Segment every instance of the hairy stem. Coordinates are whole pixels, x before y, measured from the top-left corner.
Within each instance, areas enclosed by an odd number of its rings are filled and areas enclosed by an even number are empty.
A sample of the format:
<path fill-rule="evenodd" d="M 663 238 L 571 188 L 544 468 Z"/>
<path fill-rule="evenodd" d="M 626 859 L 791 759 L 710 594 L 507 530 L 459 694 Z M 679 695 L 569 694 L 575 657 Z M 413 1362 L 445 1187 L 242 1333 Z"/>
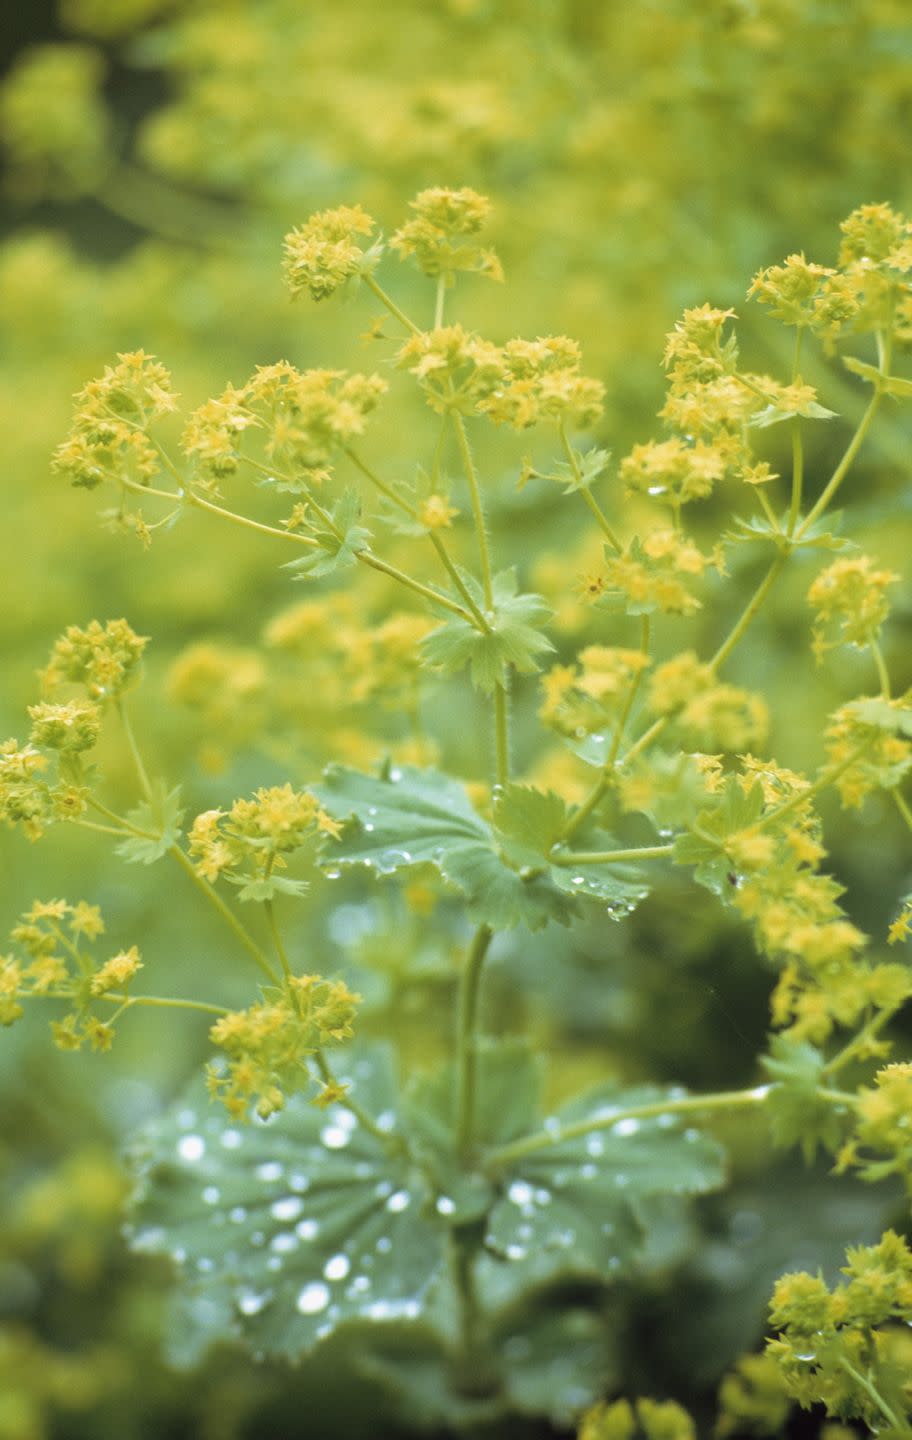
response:
<path fill-rule="evenodd" d="M 458 1011 L 457 1057 L 456 1135 L 458 1150 L 465 1164 L 473 1153 L 477 1097 L 478 1003 L 481 977 L 484 963 L 493 934 L 489 926 L 481 924 L 476 932 L 467 954 L 461 978 Z"/>

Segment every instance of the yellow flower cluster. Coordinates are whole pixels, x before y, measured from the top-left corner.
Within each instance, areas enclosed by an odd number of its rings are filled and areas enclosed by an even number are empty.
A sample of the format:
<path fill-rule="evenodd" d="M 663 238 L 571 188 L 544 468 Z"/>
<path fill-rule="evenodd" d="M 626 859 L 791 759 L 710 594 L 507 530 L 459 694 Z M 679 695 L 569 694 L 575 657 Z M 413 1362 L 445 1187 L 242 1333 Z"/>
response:
<path fill-rule="evenodd" d="M 631 1440 L 639 1433 L 647 1440 L 696 1440 L 696 1428 L 693 1418 L 682 1406 L 672 1401 L 658 1402 L 648 1398 L 639 1398 L 632 1404 L 625 1399 L 595 1405 L 583 1415 L 578 1432 L 578 1440 Z"/>
<path fill-rule="evenodd" d="M 862 1086 L 858 1092 L 857 1106 L 853 1113 L 855 1124 L 854 1134 L 838 1154 L 838 1169 L 857 1168 L 866 1180 L 879 1180 L 890 1174 L 900 1174 L 912 1194 L 912 1137 L 909 1118 L 912 1113 L 912 1063 L 891 1063 L 876 1072 L 873 1086 Z M 905 971 L 897 967 L 897 986 L 905 979 Z M 906 993 L 911 989 L 906 981 Z"/>
<path fill-rule="evenodd" d="M 360 205 L 340 207 L 313 214 L 304 225 L 293 230 L 285 236 L 283 267 L 286 281 L 293 295 L 308 293 L 315 301 L 327 298 L 348 282 L 370 271 L 379 259 L 380 249 L 375 246 L 365 250 L 359 242 L 359 237 L 369 237 L 376 224 Z"/>
<path fill-rule="evenodd" d="M 792 254 L 780 265 L 765 268 L 755 275 L 747 295 L 768 307 L 772 315 L 787 324 L 810 329 L 824 336 L 837 335 L 858 311 L 858 302 L 855 289 L 850 278 L 833 269 L 808 261 L 803 254 Z"/>
<path fill-rule="evenodd" d="M 240 898 L 269 898 L 270 887 L 294 889 L 298 882 L 281 881 L 272 871 L 286 868 L 285 856 L 315 842 L 323 835 L 336 836 L 340 829 L 309 792 L 296 790 L 287 782 L 285 785 L 258 789 L 250 800 L 236 800 L 228 813 L 215 808 L 197 816 L 189 833 L 190 853 L 196 857 L 198 873 L 213 884 L 220 876 L 245 887 Z"/>
<path fill-rule="evenodd" d="M 161 468 L 159 451 L 147 432 L 153 422 L 177 408 L 168 370 L 144 351 L 118 354 L 118 364 L 106 367 L 102 376 L 89 382 L 76 397 L 74 420 L 69 435 L 54 453 L 53 468 L 77 487 L 94 488 L 106 480 L 124 481 L 140 486 L 148 484 Z"/>
<path fill-rule="evenodd" d="M 810 587 L 807 598 L 817 617 L 813 635 L 813 649 L 819 663 L 828 649 L 840 644 L 849 644 L 860 647 L 869 645 L 876 640 L 889 611 L 886 593 L 889 586 L 898 582 L 901 576 L 879 566 L 869 555 L 859 555 L 836 560 L 820 573 Z M 837 639 L 827 639 L 827 626 L 835 627 Z"/>
<path fill-rule="evenodd" d="M 94 747 L 99 738 L 102 716 L 101 708 L 91 701 L 71 700 L 63 703 L 42 702 L 29 707 L 28 712 L 33 722 L 30 737 L 30 744 L 40 746 L 66 754 L 82 753 Z"/>
<path fill-rule="evenodd" d="M 912 768 L 912 740 L 899 733 L 891 733 L 888 728 L 866 723 L 863 710 L 859 710 L 857 702 L 851 702 L 835 711 L 826 728 L 826 752 L 830 763 L 835 766 L 842 765 L 859 749 L 863 752 L 835 778 L 834 782 L 844 808 L 860 808 L 867 796 L 880 789 L 891 789 L 898 785 Z M 904 701 L 879 702 L 887 715 L 891 710 L 899 716 L 909 709 L 907 697 Z"/>
<path fill-rule="evenodd" d="M 94 619 L 84 628 L 71 625 L 55 643 L 47 666 L 42 675 L 43 683 L 50 692 L 69 682 L 84 686 L 90 698 L 95 701 L 118 699 L 135 679 L 148 638 L 137 635 L 123 618 L 102 624 Z"/>
<path fill-rule="evenodd" d="M 732 753 L 750 749 L 762 743 L 769 729 L 769 710 L 761 697 L 734 685 L 717 681 L 711 667 L 700 662 L 693 651 L 678 654 L 657 667 L 651 678 L 647 701 L 650 710 L 657 715 L 673 716 L 688 748 L 712 752 L 717 750 Z"/>
<path fill-rule="evenodd" d="M 414 258 L 419 268 L 429 277 L 441 276 L 451 284 L 456 272 L 478 272 L 498 281 L 503 279 L 503 271 L 495 252 L 472 241 L 487 221 L 491 207 L 489 199 L 466 187 L 458 190 L 435 187 L 421 192 L 409 205 L 416 215 L 404 223 L 391 237 L 390 246 L 403 259 Z"/>
<path fill-rule="evenodd" d="M 182 451 L 214 479 L 235 472 L 242 459 L 241 444 L 245 432 L 252 429 L 262 434 L 268 464 L 288 467 L 294 473 L 276 478 L 280 488 L 293 491 L 326 479 L 328 465 L 335 451 L 363 434 L 366 417 L 376 408 L 388 387 L 379 375 L 348 374 L 343 371 L 315 369 L 301 372 L 286 361 L 258 368 L 242 388 L 228 387 L 220 397 L 208 401 L 190 416 L 182 437 Z"/>
<path fill-rule="evenodd" d="M 71 198 L 94 189 L 110 163 L 108 115 L 98 92 L 104 69 L 100 54 L 86 45 L 33 45 L 19 55 L 0 93 L 0 123 L 11 188 L 27 201 L 43 195 Z"/>
<path fill-rule="evenodd" d="M 542 677 L 543 703 L 538 713 L 544 723 L 561 734 L 575 736 L 595 732 L 615 718 L 628 697 L 633 681 L 651 662 L 643 651 L 597 645 L 591 645 L 579 652 L 576 664 L 554 666 Z"/>
<path fill-rule="evenodd" d="M 105 930 L 99 908 L 82 901 L 72 904 L 62 900 L 36 902 L 11 932 L 11 940 L 25 956 L 0 956 L 0 1024 L 10 1025 L 24 1013 L 20 1000 L 38 996 L 66 1000 L 71 1007 L 62 1020 L 50 1022 L 54 1043 L 63 1050 L 79 1050 L 87 1040 L 94 1050 L 109 1050 L 115 1035 L 113 1024 L 102 1019 L 91 1007 L 100 997 L 128 1001 L 128 986 L 143 965 L 136 946 L 118 953 L 97 966 L 93 956 L 81 946 L 83 941 L 94 942 Z"/>
<path fill-rule="evenodd" d="M 610 605 L 618 595 L 622 598 L 628 614 L 643 614 L 655 612 L 691 615 L 701 608 L 701 603 L 690 587 L 689 581 L 701 576 L 709 566 L 721 570 L 723 566 L 721 550 L 708 557 L 682 532 L 662 527 L 635 539 L 618 555 L 607 550 L 602 568 L 583 577 L 580 594 L 591 602 L 598 602 L 604 597 Z"/>
<path fill-rule="evenodd" d="M 242 1011 L 233 1011 L 218 1020 L 210 1030 L 211 1039 L 228 1057 L 227 1069 L 213 1064 L 208 1071 L 210 1092 L 220 1099 L 235 1119 L 246 1119 L 253 1101 L 257 1115 L 266 1118 L 284 1107 L 286 1096 L 302 1089 L 309 1080 L 308 1058 L 325 1045 L 351 1037 L 353 1017 L 360 999 L 342 981 L 330 981 L 314 975 L 290 976 L 283 990 L 269 991 L 264 1000 Z"/>
<path fill-rule="evenodd" d="M 896 1385 L 892 1326 L 912 1323 L 912 1254 L 905 1240 L 889 1229 L 876 1245 L 848 1249 L 842 1272 L 848 1279 L 830 1289 L 821 1277 L 802 1272 L 784 1274 L 776 1284 L 770 1307 L 771 1324 L 781 1333 L 767 1343 L 767 1353 L 777 1364 L 789 1395 L 805 1408 L 822 1403 L 830 1416 L 843 1420 L 862 1419 L 875 1430 L 882 1429 L 884 1394 L 906 1413 L 896 1418 L 905 1427 L 912 1400 L 906 1385 Z"/>

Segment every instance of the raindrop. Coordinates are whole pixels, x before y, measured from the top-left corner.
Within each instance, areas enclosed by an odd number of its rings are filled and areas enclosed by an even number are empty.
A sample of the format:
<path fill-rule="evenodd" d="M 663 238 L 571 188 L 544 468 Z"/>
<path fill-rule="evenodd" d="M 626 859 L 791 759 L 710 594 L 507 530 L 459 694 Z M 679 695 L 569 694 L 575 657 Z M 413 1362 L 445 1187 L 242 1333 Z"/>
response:
<path fill-rule="evenodd" d="M 520 1206 L 530 1203 L 533 1198 L 533 1187 L 525 1181 L 520 1180 L 516 1180 L 509 1185 L 508 1194 L 509 1200 L 514 1204 Z"/>
<path fill-rule="evenodd" d="M 177 1124 L 180 1129 L 187 1130 L 196 1124 L 196 1112 L 191 1109 L 182 1109 L 177 1116 Z"/>
<path fill-rule="evenodd" d="M 300 1292 L 297 1298 L 296 1307 L 301 1314 L 310 1315 L 319 1313 L 326 1308 L 330 1300 L 330 1292 L 328 1286 L 320 1280 L 308 1284 Z"/>
<path fill-rule="evenodd" d="M 309 1190 L 310 1180 L 308 1176 L 300 1172 L 294 1172 L 288 1176 L 288 1183 L 291 1190 L 301 1194 Z"/>
<path fill-rule="evenodd" d="M 604 1155 L 604 1141 L 602 1137 L 598 1135 L 590 1135 L 586 1141 L 585 1147 L 587 1154 L 593 1157 L 598 1157 Z"/>
<path fill-rule="evenodd" d="M 237 1305 L 242 1314 L 246 1316 L 253 1316 L 259 1314 L 268 1303 L 271 1297 L 271 1292 L 262 1292 L 246 1289 L 238 1292 L 237 1299 Z"/>
<path fill-rule="evenodd" d="M 561 1126 L 558 1117 L 554 1116 L 547 1116 L 543 1122 L 543 1127 L 546 1133 L 554 1139 L 560 1135 Z"/>
<path fill-rule="evenodd" d="M 619 1173 L 614 1176 L 614 1185 L 619 1188 L 626 1188 L 629 1184 L 629 1176 L 623 1173 Z"/>
<path fill-rule="evenodd" d="M 247 1219 L 247 1211 L 245 1207 L 241 1205 L 236 1205 L 229 1212 L 229 1219 L 236 1224 L 241 1224 Z"/>
<path fill-rule="evenodd" d="M 264 1232 L 260 1230 L 258 1230 L 251 1233 L 250 1237 L 250 1244 L 255 1247 L 260 1247 L 265 1244 L 266 1236 Z"/>
<path fill-rule="evenodd" d="M 205 1203 L 211 1205 L 217 1204 L 220 1198 L 220 1191 L 218 1187 L 214 1185 L 209 1185 L 204 1188 L 202 1192 L 202 1198 Z"/>
<path fill-rule="evenodd" d="M 291 1195 L 275 1201 L 270 1208 L 270 1212 L 273 1218 L 282 1221 L 293 1221 L 300 1215 L 303 1209 L 303 1201 L 297 1196 Z"/>
<path fill-rule="evenodd" d="M 391 1110 L 383 1110 L 376 1118 L 376 1124 L 378 1128 L 385 1132 L 391 1132 L 395 1125 L 395 1113 Z"/>
<path fill-rule="evenodd" d="M 589 1180 L 595 1178 L 598 1172 L 596 1165 L 588 1161 L 580 1167 L 580 1175 L 582 1179 Z"/>
<path fill-rule="evenodd" d="M 307 1241 L 315 1239 L 319 1232 L 319 1222 L 311 1218 L 301 1219 L 295 1227 L 295 1232 L 300 1239 Z"/>
<path fill-rule="evenodd" d="M 267 1161 L 258 1165 L 255 1170 L 255 1174 L 258 1179 L 265 1182 L 275 1182 L 282 1178 L 284 1172 L 284 1168 L 282 1164 L 276 1161 Z"/>
<path fill-rule="evenodd" d="M 533 1199 L 537 1205 L 542 1206 L 550 1204 L 552 1199 L 551 1193 L 547 1189 L 539 1187 L 535 1190 Z"/>
<path fill-rule="evenodd" d="M 365 1275 L 360 1275 L 355 1277 L 347 1288 L 346 1294 L 350 1297 L 366 1292 L 370 1287 L 370 1279 Z"/>
<path fill-rule="evenodd" d="M 583 876 L 573 876 L 571 882 L 574 885 L 581 885 L 585 883 L 585 880 Z"/>
<path fill-rule="evenodd" d="M 637 1134 L 640 1128 L 640 1121 L 632 1117 L 618 1121 L 612 1128 L 611 1133 L 620 1137 L 627 1137 Z"/>
<path fill-rule="evenodd" d="M 273 1237 L 270 1243 L 271 1250 L 278 1254 L 286 1254 L 295 1250 L 298 1246 L 299 1241 L 295 1235 L 289 1232 L 282 1232 Z"/>
<path fill-rule="evenodd" d="M 340 1253 L 331 1257 L 326 1263 L 323 1270 L 324 1277 L 330 1281 L 339 1281 L 345 1279 L 350 1272 L 351 1264 L 349 1257 L 344 1254 Z"/>
<path fill-rule="evenodd" d="M 236 1129 L 230 1128 L 222 1132 L 220 1139 L 220 1143 L 223 1148 L 230 1150 L 236 1149 L 241 1146 L 243 1138 L 241 1132 Z"/>
<path fill-rule="evenodd" d="M 205 1140 L 201 1136 L 194 1134 L 182 1136 L 177 1145 L 177 1150 L 181 1159 L 188 1162 L 196 1162 L 202 1158 L 206 1150 Z"/>
<path fill-rule="evenodd" d="M 324 1127 L 320 1133 L 320 1139 L 325 1147 L 332 1150 L 344 1148 L 349 1142 L 351 1133 L 340 1125 L 332 1124 Z"/>
<path fill-rule="evenodd" d="M 396 783 L 400 781 L 402 777 L 402 772 L 397 768 L 392 768 L 389 772 L 389 782 Z"/>
<path fill-rule="evenodd" d="M 200 1257 L 196 1263 L 197 1270 L 201 1273 L 209 1273 L 214 1270 L 214 1260 L 209 1257 Z"/>
<path fill-rule="evenodd" d="M 511 1244 L 506 1247 L 505 1253 L 507 1258 L 511 1260 L 521 1260 L 525 1258 L 527 1254 L 525 1247 L 517 1244 Z"/>
<path fill-rule="evenodd" d="M 388 1180 L 381 1180 L 376 1185 L 374 1189 L 374 1193 L 377 1198 L 384 1199 L 390 1195 L 394 1188 L 393 1183 Z"/>
<path fill-rule="evenodd" d="M 392 1248 L 392 1242 L 389 1236 L 381 1236 L 376 1243 L 376 1249 L 378 1253 L 385 1254 L 389 1253 Z"/>
<path fill-rule="evenodd" d="M 386 1209 L 392 1213 L 399 1213 L 405 1210 L 409 1206 L 411 1199 L 409 1192 L 405 1190 L 399 1190 L 390 1195 L 386 1203 Z"/>
<path fill-rule="evenodd" d="M 456 1207 L 455 1203 L 449 1196 L 440 1196 L 436 1201 L 436 1209 L 437 1213 L 443 1216 L 450 1216 L 455 1213 Z"/>
<path fill-rule="evenodd" d="M 328 869 L 323 872 L 326 879 L 331 880 L 337 880 L 340 876 L 341 872 L 337 869 L 328 870 Z"/>

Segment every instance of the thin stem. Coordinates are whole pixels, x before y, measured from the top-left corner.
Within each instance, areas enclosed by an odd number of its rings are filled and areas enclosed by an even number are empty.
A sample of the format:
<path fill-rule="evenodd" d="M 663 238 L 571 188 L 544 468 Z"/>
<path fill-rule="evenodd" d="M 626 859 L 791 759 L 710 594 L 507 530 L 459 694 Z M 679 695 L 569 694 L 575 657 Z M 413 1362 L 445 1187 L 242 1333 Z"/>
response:
<path fill-rule="evenodd" d="M 405 313 L 379 284 L 371 274 L 365 274 L 362 279 L 367 286 L 401 324 L 412 334 L 417 334 L 421 333 L 419 328 Z"/>
<path fill-rule="evenodd" d="M 228 1015 L 231 1011 L 225 1007 L 205 1002 L 169 997 L 122 995 L 108 993 L 96 998 L 108 1001 L 121 1001 L 124 1010 L 135 1006 L 163 1008 L 183 1009 L 220 1016 Z"/>
<path fill-rule="evenodd" d="M 368 1112 L 346 1092 L 336 1102 L 351 1113 L 365 1130 L 388 1147 L 402 1150 L 406 1150 L 406 1143 L 401 1134 L 382 1129 Z M 334 1090 L 338 1089 L 338 1083 L 323 1050 L 319 1049 L 314 1052 L 313 1058 L 324 1084 Z"/>
<path fill-rule="evenodd" d="M 248 529 L 275 537 L 313 549 L 319 545 L 312 537 L 301 535 L 291 530 L 285 530 L 259 522 L 207 500 L 192 490 L 183 490 L 179 493 L 160 490 L 123 478 L 121 482 L 125 489 L 140 495 L 147 495 L 178 501 L 203 510 Z"/>
<path fill-rule="evenodd" d="M 443 324 L 446 288 L 446 280 L 444 274 L 438 275 L 435 300 L 434 329 L 440 329 Z"/>
<path fill-rule="evenodd" d="M 502 786 L 508 784 L 510 771 L 509 744 L 509 694 L 505 684 L 499 681 L 494 688 L 496 774 L 497 784 Z"/>
<path fill-rule="evenodd" d="M 744 1090 L 664 1099 L 636 1106 L 605 1108 L 602 1113 L 561 1127 L 556 1126 L 514 1141 L 491 1152 L 487 1158 L 488 1168 L 499 1169 L 527 1156 L 600 1130 L 609 1129 L 622 1120 L 654 1118 L 666 1114 L 684 1114 L 750 1107 L 764 1104 L 774 1086 L 764 1085 Z"/>
<path fill-rule="evenodd" d="M 480 984 L 483 966 L 493 934 L 489 926 L 482 924 L 477 930 L 466 957 L 460 984 L 457 1047 L 458 1084 L 456 1106 L 456 1135 L 459 1152 L 465 1163 L 469 1160 L 473 1148 L 477 1095 L 477 1063 L 478 1055 L 477 1018 Z"/>
<path fill-rule="evenodd" d="M 463 417 L 454 409 L 452 416 L 458 444 L 469 489 L 482 571 L 482 581 L 485 607 L 490 611 L 493 607 L 493 588 L 490 553 L 478 477 L 470 447 Z"/>
<path fill-rule="evenodd" d="M 580 493 L 602 531 L 615 551 L 621 554 L 622 547 L 601 508 L 595 500 L 587 486 L 580 486 Z M 569 441 L 563 421 L 558 424 L 558 432 L 562 447 L 575 479 L 578 485 L 582 477 L 576 453 Z"/>
<path fill-rule="evenodd" d="M 876 666 L 881 687 L 881 695 L 883 699 L 889 700 L 891 695 L 891 686 L 889 674 L 880 645 L 876 640 L 871 640 L 870 646 L 872 654 Z"/>
<path fill-rule="evenodd" d="M 734 626 L 708 663 L 712 671 L 716 671 L 739 642 L 757 614 L 784 565 L 787 556 L 784 551 L 777 554 L 766 574 Z"/>
<path fill-rule="evenodd" d="M 93 795 L 88 795 L 85 802 L 99 813 L 106 817 L 117 829 L 118 833 L 122 834 L 126 833 L 143 839 L 158 840 L 160 836 L 152 832 L 141 829 L 125 818 L 118 815 L 107 807 Z"/>
<path fill-rule="evenodd" d="M 629 716 L 642 682 L 646 667 L 644 663 L 634 674 L 625 702 L 618 718 L 610 749 L 605 764 L 606 772 L 614 767 Z M 650 642 L 650 615 L 642 615 L 641 620 L 641 643 L 640 648 L 643 655 L 648 657 Z"/>
<path fill-rule="evenodd" d="M 821 1071 L 821 1075 L 835 1075 L 861 1050 L 866 1046 L 893 1017 L 899 1006 L 889 1009 L 879 1010 L 845 1046 L 824 1065 Z"/>
<path fill-rule="evenodd" d="M 152 790 L 143 760 L 137 744 L 126 706 L 122 698 L 116 701 L 116 708 L 121 721 L 143 796 L 148 802 L 152 802 Z"/>
<path fill-rule="evenodd" d="M 270 898 L 263 901 L 268 925 L 273 941 L 276 952 L 286 979 L 290 979 L 292 975 L 291 967 L 275 915 L 274 903 Z"/>
<path fill-rule="evenodd" d="M 575 852 L 552 852 L 549 858 L 551 864 L 571 869 L 575 865 L 616 863 L 665 857 L 673 853 L 674 847 L 671 843 L 657 846 L 622 849 L 607 851 Z"/>
<path fill-rule="evenodd" d="M 490 623 L 477 605 L 459 573 L 441 538 L 432 530 L 429 537 L 444 566 L 451 578 L 458 592 L 462 597 L 478 629 L 484 633 L 492 633 Z"/>
<path fill-rule="evenodd" d="M 469 623 L 473 623 L 473 617 L 468 610 L 445 594 L 417 580 L 368 550 L 357 552 L 357 558 L 366 565 L 389 576 L 416 593 L 455 614 Z"/>
<path fill-rule="evenodd" d="M 842 458 L 822 493 L 801 524 L 794 533 L 796 539 L 800 539 L 826 509 L 841 484 L 852 464 L 873 422 L 882 399 L 882 391 L 877 387 Z"/>
<path fill-rule="evenodd" d="M 280 984 L 280 978 L 263 952 L 246 928 L 234 915 L 212 886 L 199 875 L 191 860 L 177 844 L 170 846 L 169 852 L 178 862 L 201 892 L 216 911 L 273 984 Z"/>
<path fill-rule="evenodd" d="M 855 1368 L 845 1356 L 839 1356 L 839 1363 L 842 1367 L 861 1387 L 884 1416 L 893 1430 L 901 1434 L 907 1434 L 911 1433 L 898 1417 L 870 1380 Z"/>
<path fill-rule="evenodd" d="M 912 832 L 912 810 L 898 789 L 894 788 L 891 792 L 899 812 Z"/>
<path fill-rule="evenodd" d="M 800 512 L 803 487 L 803 439 L 801 417 L 795 416 L 792 422 L 792 484 L 790 504 L 787 526 L 787 533 L 791 536 L 794 532 Z M 797 384 L 799 380 L 799 369 L 804 327 L 799 325 L 796 329 L 796 335 L 792 371 L 792 383 Z"/>
<path fill-rule="evenodd" d="M 346 447 L 345 453 L 366 478 L 373 484 L 375 488 L 404 513 L 413 519 L 417 517 L 417 511 L 370 467 L 360 457 L 352 448 Z"/>
<path fill-rule="evenodd" d="M 763 816 L 749 828 L 751 832 L 757 831 L 777 822 L 785 815 L 802 806 L 815 795 L 825 789 L 861 759 L 873 742 L 872 737 L 868 737 L 851 751 L 842 761 L 826 770 L 813 782 L 805 788 L 795 792 L 791 797 L 780 806 Z"/>

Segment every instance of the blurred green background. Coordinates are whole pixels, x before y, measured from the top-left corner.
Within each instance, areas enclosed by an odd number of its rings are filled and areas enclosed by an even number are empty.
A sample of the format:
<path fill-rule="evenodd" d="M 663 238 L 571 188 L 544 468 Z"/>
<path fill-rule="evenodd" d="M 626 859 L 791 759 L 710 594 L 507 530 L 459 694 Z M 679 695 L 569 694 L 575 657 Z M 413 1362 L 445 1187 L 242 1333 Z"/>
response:
<path fill-rule="evenodd" d="M 743 300 L 752 273 L 796 250 L 831 264 L 841 217 L 868 200 L 912 210 L 912 20 L 906 0 L 434 0 L 63 0 L 2 8 L 0 277 L 1 733 L 22 735 L 39 668 L 65 625 L 124 615 L 152 640 L 137 724 L 153 769 L 184 781 L 191 813 L 284 778 L 306 781 L 341 743 L 359 764 L 409 740 L 395 706 L 343 704 L 341 681 L 356 641 L 269 658 L 287 702 L 271 709 L 255 676 L 250 692 L 216 694 L 216 720 L 168 700 L 168 668 L 190 643 L 256 648 L 272 616 L 301 599 L 269 547 L 190 515 L 149 550 L 98 525 L 99 496 L 70 491 L 50 474 L 50 455 L 68 427 L 71 394 L 120 350 L 146 348 L 168 363 L 189 408 L 272 360 L 384 370 L 364 334 L 378 307 L 366 295 L 347 308 L 292 307 L 280 283 L 281 235 L 317 208 L 360 201 L 389 234 L 424 185 L 473 185 L 495 201 L 492 238 L 508 273 L 504 288 L 467 280 L 451 312 L 492 338 L 565 332 L 582 342 L 585 370 L 607 384 L 607 410 L 595 437 L 617 455 L 656 431 L 663 337 L 686 304 L 734 306 L 747 364 L 785 377 L 791 338 Z M 204 1028 L 133 1017 L 110 1058 L 51 1052 L 42 1018 L 3 1035 L 0 1047 L 0 1440 L 397 1434 L 394 1406 L 376 1384 L 355 1385 L 343 1346 L 291 1374 L 216 1354 L 188 1377 L 163 1365 L 167 1274 L 128 1255 L 119 1239 L 120 1149 L 129 1132 L 182 1084 L 206 1052 Z M 623 927 L 590 926 L 499 946 L 487 995 L 490 1024 L 529 1027 L 556 1056 L 562 1092 L 611 1070 L 705 1087 L 749 1082 L 764 1032 L 769 981 L 740 927 L 683 884 L 668 883 Z M 702 1407 L 732 1356 L 761 1338 L 768 1285 L 782 1268 L 832 1266 L 846 1242 L 874 1238 L 891 1204 L 739 1143 L 733 1191 L 702 1209 L 688 1257 L 609 1306 L 613 1353 L 604 1384 L 678 1396 Z M 156 989 L 246 1003 L 247 976 L 178 877 L 126 868 L 95 840 L 59 829 L 38 845 L 0 834 L 0 923 L 6 930 L 34 898 L 83 898 L 103 905 L 112 946 L 139 942 Z M 389 895 L 355 887 L 311 908 L 294 935 L 315 969 L 349 968 L 371 999 L 366 1023 L 383 1033 L 391 1019 L 419 1061 L 446 1032 L 461 922 L 446 911 L 429 928 Z M 817 764 L 826 710 L 871 686 L 862 660 L 844 659 L 811 682 L 804 592 L 814 571 L 798 563 L 726 677 L 765 692 L 774 712 L 770 754 L 796 769 Z M 522 448 L 479 433 L 480 457 L 499 554 L 556 604 L 562 649 L 606 637 L 571 595 L 593 541 L 584 516 L 543 485 L 515 490 Z M 854 918 L 879 939 L 912 878 L 893 812 L 872 800 L 858 818 L 827 812 L 828 842 Z M 891 408 L 866 446 L 846 496 L 848 526 L 881 561 L 900 571 L 912 548 L 908 424 Z M 423 704 L 446 767 L 475 780 L 488 746 L 471 696 L 430 689 Z M 397 380 L 365 450 L 390 475 L 427 458 L 430 430 L 407 383 Z M 808 483 L 820 485 L 866 398 L 836 360 L 817 354 L 806 373 L 841 419 L 813 440 Z M 686 633 L 670 624 L 666 648 L 711 647 L 756 572 L 736 554 L 722 602 Z M 358 579 L 356 595 L 330 601 L 353 634 L 399 605 L 382 583 Z M 912 682 L 908 581 L 884 641 L 897 689 Z M 533 724 L 534 684 L 518 693 L 520 769 L 546 765 Z M 133 804 L 128 758 L 113 736 L 102 753 L 113 799 Z M 427 284 L 403 269 L 384 278 L 405 306 L 431 319 Z M 490 1432 L 522 1439 L 553 1433 L 544 1421 L 517 1417 Z M 715 502 L 700 513 L 698 535 L 711 542 L 727 517 Z"/>

